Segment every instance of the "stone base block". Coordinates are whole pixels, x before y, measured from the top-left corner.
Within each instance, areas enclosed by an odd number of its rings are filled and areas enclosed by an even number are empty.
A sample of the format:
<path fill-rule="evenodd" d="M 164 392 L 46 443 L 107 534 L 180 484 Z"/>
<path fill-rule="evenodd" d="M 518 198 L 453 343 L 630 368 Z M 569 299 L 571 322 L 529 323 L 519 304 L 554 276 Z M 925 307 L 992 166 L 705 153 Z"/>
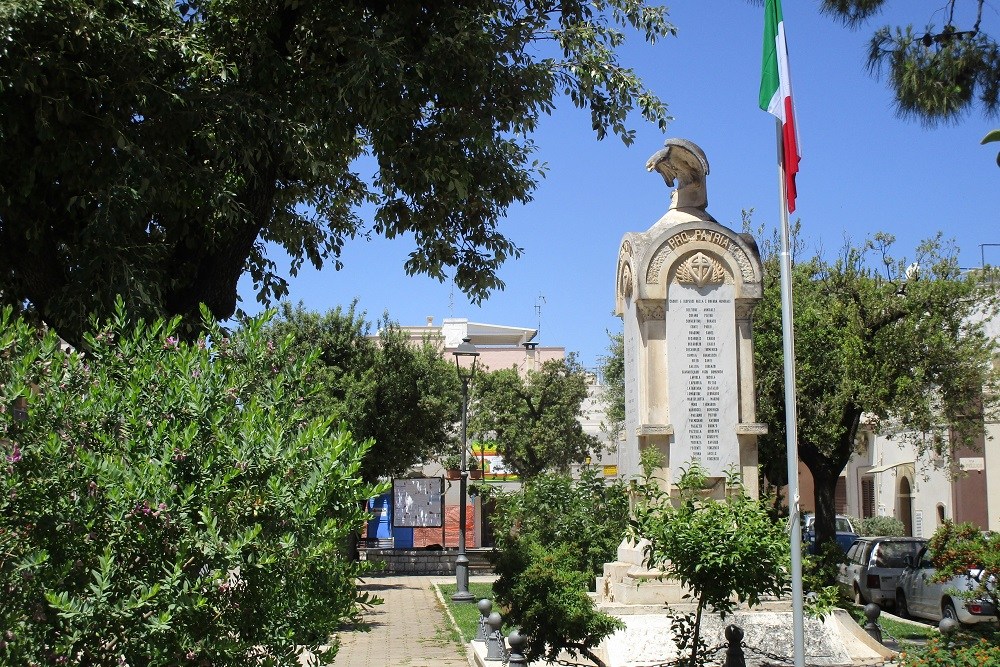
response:
<path fill-rule="evenodd" d="M 743 629 L 748 663 L 758 664 L 776 655 L 791 664 L 793 653 L 791 611 L 761 611 L 741 609 L 723 621 L 711 613 L 703 617 L 702 635 L 710 650 L 725 645 L 724 629 L 731 623 Z M 893 656 L 893 652 L 871 640 L 849 617 L 845 620 L 834 614 L 823 621 L 806 617 L 804 641 L 806 664 L 818 666 L 880 664 Z M 671 631 L 671 618 L 665 614 L 620 615 L 626 627 L 606 640 L 600 647 L 606 651 L 609 667 L 633 667 L 677 660 L 680 656 Z"/>

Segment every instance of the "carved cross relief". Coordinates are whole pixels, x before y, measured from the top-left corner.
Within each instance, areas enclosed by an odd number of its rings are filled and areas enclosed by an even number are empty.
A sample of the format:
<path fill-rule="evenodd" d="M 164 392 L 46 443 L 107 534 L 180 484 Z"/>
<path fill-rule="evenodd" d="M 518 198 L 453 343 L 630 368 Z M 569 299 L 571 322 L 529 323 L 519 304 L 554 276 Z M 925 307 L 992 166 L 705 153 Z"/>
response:
<path fill-rule="evenodd" d="M 709 284 L 719 284 L 725 281 L 726 273 L 721 263 L 703 252 L 698 251 L 678 266 L 675 278 L 677 282 L 684 284 L 693 284 L 699 288 Z"/>

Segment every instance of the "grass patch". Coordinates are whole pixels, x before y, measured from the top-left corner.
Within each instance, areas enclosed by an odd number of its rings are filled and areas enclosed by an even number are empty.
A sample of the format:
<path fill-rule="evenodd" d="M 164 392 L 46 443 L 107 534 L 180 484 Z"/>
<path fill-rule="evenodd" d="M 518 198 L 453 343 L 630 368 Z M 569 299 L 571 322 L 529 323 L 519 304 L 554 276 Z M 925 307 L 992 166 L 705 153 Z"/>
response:
<path fill-rule="evenodd" d="M 494 597 L 492 587 L 489 583 L 470 582 L 469 589 L 476 599 L 472 602 L 453 602 L 450 596 L 456 592 L 456 584 L 442 584 L 438 586 L 452 615 L 459 627 L 460 637 L 455 638 L 463 644 L 473 640 L 477 633 L 478 623 L 480 615 L 477 604 L 479 600 L 485 598 L 490 599 Z"/>
<path fill-rule="evenodd" d="M 879 624 L 883 631 L 885 633 L 900 641 L 926 640 L 934 636 L 940 635 L 938 629 L 932 626 L 919 626 L 911 624 L 898 622 L 892 619 L 886 618 L 880 616 Z"/>
<path fill-rule="evenodd" d="M 936 626 L 900 622 L 881 614 L 878 619 L 878 623 L 884 633 L 894 638 L 898 641 L 923 641 L 940 634 Z M 863 629 L 867 621 L 862 607 L 852 606 L 847 609 Z"/>

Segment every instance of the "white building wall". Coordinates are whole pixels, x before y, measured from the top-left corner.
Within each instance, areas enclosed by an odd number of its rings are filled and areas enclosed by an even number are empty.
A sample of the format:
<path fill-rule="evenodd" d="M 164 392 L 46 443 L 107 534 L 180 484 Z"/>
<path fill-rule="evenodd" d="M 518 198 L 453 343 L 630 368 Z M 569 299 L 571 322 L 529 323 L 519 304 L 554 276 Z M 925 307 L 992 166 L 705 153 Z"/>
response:
<path fill-rule="evenodd" d="M 862 481 L 870 476 L 874 481 L 874 515 L 895 517 L 910 527 L 912 536 L 928 538 L 939 525 L 940 511 L 948 520 L 954 517 L 952 482 L 947 468 L 938 456 L 928 453 L 917 457 L 917 445 L 909 441 L 869 434 L 869 445 L 866 450 L 853 457 L 845 471 L 848 483 L 848 513 L 853 516 L 862 516 Z M 910 491 L 908 504 L 903 492 L 907 484 Z"/>

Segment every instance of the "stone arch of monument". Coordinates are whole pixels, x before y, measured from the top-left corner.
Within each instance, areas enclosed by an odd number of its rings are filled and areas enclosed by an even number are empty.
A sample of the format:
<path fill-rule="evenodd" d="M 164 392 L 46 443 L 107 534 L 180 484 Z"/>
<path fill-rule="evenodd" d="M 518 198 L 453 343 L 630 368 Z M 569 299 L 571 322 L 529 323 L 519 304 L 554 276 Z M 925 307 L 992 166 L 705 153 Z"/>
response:
<path fill-rule="evenodd" d="M 670 228 L 664 239 L 630 238 L 641 235 L 629 234 L 622 242 L 618 258 L 616 301 L 616 314 L 622 316 L 629 306 L 628 301 L 644 302 L 665 300 L 670 284 L 676 282 L 724 282 L 735 286 L 735 299 L 757 302 L 762 296 L 762 273 L 757 246 L 748 235 L 738 234 L 720 224 L 712 222 L 683 223 Z M 642 252 L 636 255 L 637 244 Z"/>

